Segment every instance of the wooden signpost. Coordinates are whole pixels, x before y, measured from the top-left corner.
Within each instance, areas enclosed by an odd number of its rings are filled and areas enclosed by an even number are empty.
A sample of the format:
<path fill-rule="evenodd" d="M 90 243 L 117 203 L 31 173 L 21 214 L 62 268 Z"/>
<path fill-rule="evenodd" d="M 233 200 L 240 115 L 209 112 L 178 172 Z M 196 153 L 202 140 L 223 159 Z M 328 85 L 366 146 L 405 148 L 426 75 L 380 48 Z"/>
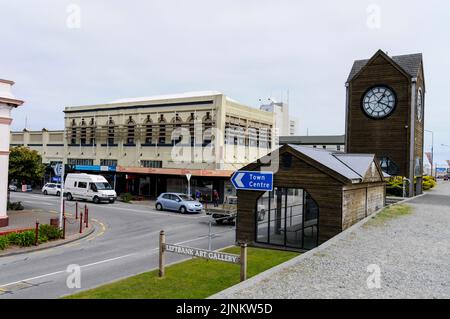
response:
<path fill-rule="evenodd" d="M 240 255 L 231 254 L 227 253 L 184 246 L 173 244 L 167 244 L 165 241 L 165 234 L 163 230 L 160 232 L 159 245 L 159 277 L 164 277 L 165 273 L 165 252 L 175 253 L 189 256 L 196 257 L 225 262 L 236 264 L 240 264 L 240 280 L 242 281 L 246 280 L 247 268 L 247 244 L 240 244 L 241 250 Z"/>

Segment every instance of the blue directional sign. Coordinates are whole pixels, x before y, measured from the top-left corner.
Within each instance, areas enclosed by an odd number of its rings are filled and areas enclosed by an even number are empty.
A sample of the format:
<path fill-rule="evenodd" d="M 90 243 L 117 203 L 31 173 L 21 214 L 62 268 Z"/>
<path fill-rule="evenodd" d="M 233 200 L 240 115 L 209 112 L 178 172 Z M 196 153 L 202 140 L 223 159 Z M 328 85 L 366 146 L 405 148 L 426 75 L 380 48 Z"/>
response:
<path fill-rule="evenodd" d="M 273 172 L 244 171 L 236 171 L 231 178 L 232 183 L 236 189 L 244 190 L 265 191 L 273 191 Z"/>

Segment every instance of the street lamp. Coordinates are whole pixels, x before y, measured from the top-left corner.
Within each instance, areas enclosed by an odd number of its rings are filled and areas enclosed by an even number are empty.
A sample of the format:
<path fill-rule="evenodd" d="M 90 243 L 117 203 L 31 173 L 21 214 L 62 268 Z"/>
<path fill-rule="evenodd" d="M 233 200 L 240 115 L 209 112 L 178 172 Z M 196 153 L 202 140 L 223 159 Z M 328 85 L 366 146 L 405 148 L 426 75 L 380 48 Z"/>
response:
<path fill-rule="evenodd" d="M 431 154 L 432 152 L 431 157 L 431 176 L 433 177 L 434 160 L 434 132 L 430 130 L 425 130 L 425 132 L 431 133 L 432 139 Z"/>

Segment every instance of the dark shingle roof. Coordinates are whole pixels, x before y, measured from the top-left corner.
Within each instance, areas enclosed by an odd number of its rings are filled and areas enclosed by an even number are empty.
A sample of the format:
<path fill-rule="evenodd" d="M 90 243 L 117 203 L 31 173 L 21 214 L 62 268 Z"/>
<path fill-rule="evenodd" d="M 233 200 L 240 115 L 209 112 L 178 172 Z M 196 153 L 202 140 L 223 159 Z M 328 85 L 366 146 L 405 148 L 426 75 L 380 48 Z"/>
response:
<path fill-rule="evenodd" d="M 417 77 L 420 67 L 422 60 L 422 56 L 421 52 L 416 54 L 412 54 L 396 56 L 390 58 L 401 67 L 406 73 L 412 77 Z M 359 71 L 368 63 L 369 59 L 365 60 L 358 60 L 354 61 L 354 63 L 350 73 L 346 82 L 350 82 Z"/>

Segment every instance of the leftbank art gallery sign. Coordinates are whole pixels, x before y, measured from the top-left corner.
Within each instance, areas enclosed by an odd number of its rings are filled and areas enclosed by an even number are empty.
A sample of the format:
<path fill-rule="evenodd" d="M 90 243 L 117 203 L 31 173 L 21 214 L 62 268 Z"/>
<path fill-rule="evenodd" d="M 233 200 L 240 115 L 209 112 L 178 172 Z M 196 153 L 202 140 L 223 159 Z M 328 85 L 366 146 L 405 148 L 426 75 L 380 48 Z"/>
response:
<path fill-rule="evenodd" d="M 231 254 L 218 251 L 215 251 L 174 244 L 169 244 L 165 242 L 165 233 L 162 229 L 160 233 L 159 242 L 159 277 L 165 277 L 165 253 L 175 253 L 193 257 L 194 258 L 201 258 L 211 260 L 236 264 L 240 264 L 240 280 L 243 281 L 247 279 L 247 243 L 240 243 L 240 255 Z"/>
<path fill-rule="evenodd" d="M 171 244 L 164 244 L 164 250 L 168 252 L 176 253 L 190 256 L 202 258 L 219 261 L 232 263 L 236 264 L 240 264 L 240 256 L 236 255 L 225 253 L 214 251 L 212 251 L 196 248 Z"/>

